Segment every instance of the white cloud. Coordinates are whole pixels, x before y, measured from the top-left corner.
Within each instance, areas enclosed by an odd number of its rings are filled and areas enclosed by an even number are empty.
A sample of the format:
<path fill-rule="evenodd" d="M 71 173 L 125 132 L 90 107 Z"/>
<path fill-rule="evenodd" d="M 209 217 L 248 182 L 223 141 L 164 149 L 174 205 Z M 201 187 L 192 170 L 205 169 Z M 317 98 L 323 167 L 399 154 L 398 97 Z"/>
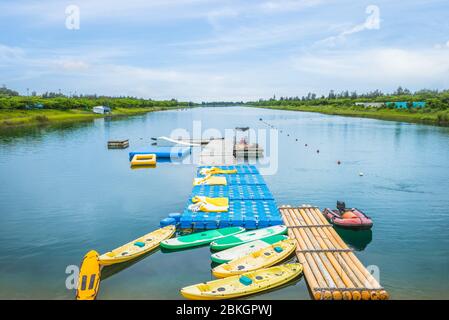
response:
<path fill-rule="evenodd" d="M 85 70 L 89 68 L 89 64 L 86 62 L 81 60 L 63 59 L 64 60 L 56 61 L 56 64 L 62 67 L 63 69 L 68 70 L 76 70 L 74 71 L 81 70 Z"/>
<path fill-rule="evenodd" d="M 330 46 L 334 46 L 340 42 L 344 41 L 347 36 L 367 30 L 376 30 L 380 29 L 380 21 L 381 23 L 380 14 L 380 10 L 378 6 L 373 5 L 369 5 L 365 11 L 368 16 L 364 23 L 356 25 L 340 32 L 337 36 L 328 37 L 328 38 L 318 41 L 317 44 L 321 44 Z"/>
<path fill-rule="evenodd" d="M 351 51 L 335 51 L 310 55 L 303 55 L 292 59 L 295 69 L 304 75 L 308 74 L 318 78 L 323 82 L 328 82 L 330 87 L 334 84 L 355 88 L 361 84 L 368 87 L 381 88 L 400 85 L 421 88 L 433 84 L 440 88 L 449 85 L 449 50 L 409 50 L 389 48 L 382 49 L 370 49 Z"/>
<path fill-rule="evenodd" d="M 12 16 L 28 18 L 27 23 L 41 25 L 46 24 L 63 26 L 66 16 L 65 10 L 68 5 L 76 5 L 80 10 L 81 29 L 88 23 L 120 23 L 124 21 L 129 24 L 139 23 L 149 25 L 162 22 L 178 21 L 188 19 L 205 19 L 215 28 L 220 27 L 221 20 L 230 19 L 241 16 L 254 16 L 281 13 L 287 11 L 295 11 L 321 4 L 325 0 L 277 0 L 261 2 L 257 1 L 227 0 L 129 0 L 125 1 L 119 0 L 76 0 L 71 3 L 57 0 L 29 0 L 25 2 L 16 1 L 6 2 L 0 2 L 0 16 L 8 17 Z"/>
<path fill-rule="evenodd" d="M 220 21 L 225 18 L 234 18 L 238 16 L 240 14 L 238 10 L 227 7 L 223 7 L 225 8 L 216 9 L 206 13 L 206 16 L 208 21 L 215 29 L 219 29 L 221 26 Z"/>
<path fill-rule="evenodd" d="M 0 3 L 0 17 L 4 16 L 31 17 L 26 23 L 37 24 L 58 24 L 63 26 L 67 15 L 65 10 L 68 5 L 77 5 L 80 10 L 81 30 L 86 22 L 91 23 L 120 23 L 120 21 L 125 21 L 129 24 L 134 23 L 142 23 L 151 24 L 156 22 L 177 20 L 178 19 L 200 17 L 206 18 L 210 9 L 209 0 L 129 0 L 125 1 L 119 0 L 78 0 L 71 2 L 67 2 L 56 0 L 30 0 L 25 2 L 13 1 Z"/>
<path fill-rule="evenodd" d="M 321 0 L 275 0 L 263 2 L 260 6 L 261 10 L 266 12 L 287 11 L 299 10 L 305 8 L 315 6 L 324 2 Z"/>
<path fill-rule="evenodd" d="M 0 63 L 5 63 L 11 60 L 15 60 L 20 58 L 24 56 L 24 52 L 21 48 L 17 47 L 13 47 L 1 44 L 0 45 Z"/>
<path fill-rule="evenodd" d="M 267 47 L 288 42 L 292 45 L 299 44 L 302 38 L 311 34 L 316 30 L 316 23 L 300 22 L 302 23 L 294 23 L 273 25 L 267 24 L 250 27 L 242 27 L 220 32 L 208 39 L 172 44 L 181 48 L 186 48 L 188 53 L 203 55 L 210 55 L 231 53 L 251 49 Z"/>

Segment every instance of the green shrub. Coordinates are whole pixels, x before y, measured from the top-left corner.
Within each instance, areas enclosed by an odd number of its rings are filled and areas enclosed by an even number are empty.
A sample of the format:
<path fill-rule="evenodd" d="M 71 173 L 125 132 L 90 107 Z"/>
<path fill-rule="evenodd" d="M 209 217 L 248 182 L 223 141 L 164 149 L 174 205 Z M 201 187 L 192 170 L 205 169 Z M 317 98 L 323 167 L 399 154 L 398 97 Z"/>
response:
<path fill-rule="evenodd" d="M 49 121 L 48 117 L 45 115 L 38 115 L 34 117 L 35 120 L 41 123 L 44 123 Z"/>

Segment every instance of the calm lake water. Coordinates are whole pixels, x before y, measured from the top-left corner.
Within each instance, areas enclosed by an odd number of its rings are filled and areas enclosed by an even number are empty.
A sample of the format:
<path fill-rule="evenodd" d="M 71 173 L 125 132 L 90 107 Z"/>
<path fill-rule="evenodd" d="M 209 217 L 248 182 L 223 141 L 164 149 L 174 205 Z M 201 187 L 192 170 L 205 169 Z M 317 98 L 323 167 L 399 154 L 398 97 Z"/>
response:
<path fill-rule="evenodd" d="M 127 152 L 134 150 L 142 150 L 151 143 L 150 137 L 169 135 L 174 128 L 192 129 L 193 120 L 201 120 L 203 129 L 214 128 L 222 130 L 239 126 L 267 129 L 259 117 L 283 131 L 279 133 L 279 167 L 276 174 L 264 177 L 278 203 L 295 205 L 307 203 L 323 207 L 334 207 L 336 200 L 345 200 L 348 206 L 360 207 L 375 220 L 372 232 L 340 232 L 344 240 L 352 246 L 364 264 L 379 266 L 381 284 L 389 291 L 393 299 L 422 298 L 449 298 L 449 128 L 307 113 L 233 107 L 158 112 L 124 119 L 105 120 L 40 128 L 14 129 L 0 134 L 0 299 L 73 299 L 75 292 L 65 287 L 67 265 L 78 265 L 87 250 L 94 249 L 103 253 L 153 230 L 168 213 L 182 210 L 190 193 L 196 165 L 161 163 L 154 169 L 130 170 Z M 167 253 L 158 251 L 136 263 L 105 269 L 98 299 L 180 299 L 179 288 L 211 279 L 209 249 L 203 247 L 186 251 Z M 304 278 L 283 288 L 255 297 L 261 299 L 310 299 Z M 121 137 L 130 138 L 130 148 L 123 150 L 107 150 L 107 140 Z"/>

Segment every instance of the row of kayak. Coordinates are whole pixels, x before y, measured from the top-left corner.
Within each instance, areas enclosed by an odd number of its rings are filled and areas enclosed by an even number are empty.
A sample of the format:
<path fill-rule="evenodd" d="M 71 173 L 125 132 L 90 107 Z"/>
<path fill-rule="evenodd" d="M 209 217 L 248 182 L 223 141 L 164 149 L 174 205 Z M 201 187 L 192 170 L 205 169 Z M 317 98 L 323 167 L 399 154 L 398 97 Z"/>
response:
<path fill-rule="evenodd" d="M 276 235 L 287 234 L 287 228 L 283 225 L 277 225 L 279 226 L 274 226 L 245 232 L 245 228 L 241 227 L 231 227 L 206 231 L 187 235 L 162 241 L 161 243 L 161 247 L 167 249 L 182 249 L 210 244 L 212 250 L 217 251 L 230 248 L 253 241 Z"/>
<path fill-rule="evenodd" d="M 107 266 L 132 260 L 153 250 L 160 246 L 167 250 L 175 250 L 207 245 L 214 251 L 211 256 L 212 261 L 222 264 L 212 269 L 212 274 L 218 278 L 226 278 L 211 281 L 210 283 L 191 286 L 182 289 L 181 294 L 188 298 L 202 299 L 208 297 L 218 299 L 244 295 L 265 290 L 266 286 L 271 288 L 276 284 L 281 285 L 296 272 L 302 273 L 302 268 L 299 264 L 288 267 L 271 267 L 290 256 L 295 251 L 296 243 L 285 236 L 288 229 L 284 226 L 274 226 L 262 229 L 247 231 L 241 227 L 234 227 L 205 231 L 171 238 L 176 230 L 174 226 L 166 226 L 141 237 L 102 255 L 98 255 L 95 251 L 89 252 L 84 259 L 80 271 L 77 299 L 94 299 L 98 291 L 100 276 L 100 266 Z M 218 285 L 217 290 L 213 288 Z"/>
<path fill-rule="evenodd" d="M 285 284 L 302 274 L 302 265 L 298 263 L 276 265 L 289 257 L 295 250 L 297 243 L 286 236 L 287 230 L 285 226 L 281 225 L 246 232 L 241 227 L 219 229 L 192 234 L 162 241 L 160 246 L 166 249 L 180 249 L 209 244 L 213 252 L 211 258 L 213 262 L 220 264 L 212 269 L 212 274 L 219 279 L 183 287 L 180 292 L 185 298 L 199 300 L 213 300 L 234 298 L 259 293 Z"/>
<path fill-rule="evenodd" d="M 126 262 L 137 258 L 158 248 L 159 248 L 160 242 L 173 236 L 176 231 L 176 226 L 170 225 L 165 227 L 158 229 L 130 242 L 104 254 L 100 255 L 94 250 L 89 251 L 84 257 L 80 267 L 79 274 L 78 287 L 76 295 L 77 300 L 91 300 L 95 299 L 98 293 L 100 284 L 101 270 L 102 266 L 106 266 Z"/>

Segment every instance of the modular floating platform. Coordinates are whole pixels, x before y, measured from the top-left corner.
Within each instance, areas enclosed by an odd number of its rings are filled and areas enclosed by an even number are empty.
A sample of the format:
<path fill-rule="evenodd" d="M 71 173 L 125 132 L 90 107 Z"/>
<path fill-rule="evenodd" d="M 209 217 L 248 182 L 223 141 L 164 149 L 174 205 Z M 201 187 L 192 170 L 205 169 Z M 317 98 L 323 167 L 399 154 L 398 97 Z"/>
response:
<path fill-rule="evenodd" d="M 253 229 L 283 224 L 283 221 L 273 196 L 260 173 L 256 167 L 252 165 L 232 165 L 230 166 L 219 166 L 219 168 L 230 170 L 237 169 L 237 174 L 226 174 L 227 185 L 207 186 L 209 185 L 194 186 L 191 195 L 181 216 L 180 221 L 180 228 L 185 229 L 213 229 L 234 226 L 241 226 L 247 229 Z M 226 212 L 193 212 L 188 210 L 191 200 L 195 196 L 218 197 L 227 197 L 229 200 L 229 210 Z M 210 168 L 210 166 L 200 166 L 197 171 L 197 177 L 202 177 L 199 173 L 202 168 Z"/>

